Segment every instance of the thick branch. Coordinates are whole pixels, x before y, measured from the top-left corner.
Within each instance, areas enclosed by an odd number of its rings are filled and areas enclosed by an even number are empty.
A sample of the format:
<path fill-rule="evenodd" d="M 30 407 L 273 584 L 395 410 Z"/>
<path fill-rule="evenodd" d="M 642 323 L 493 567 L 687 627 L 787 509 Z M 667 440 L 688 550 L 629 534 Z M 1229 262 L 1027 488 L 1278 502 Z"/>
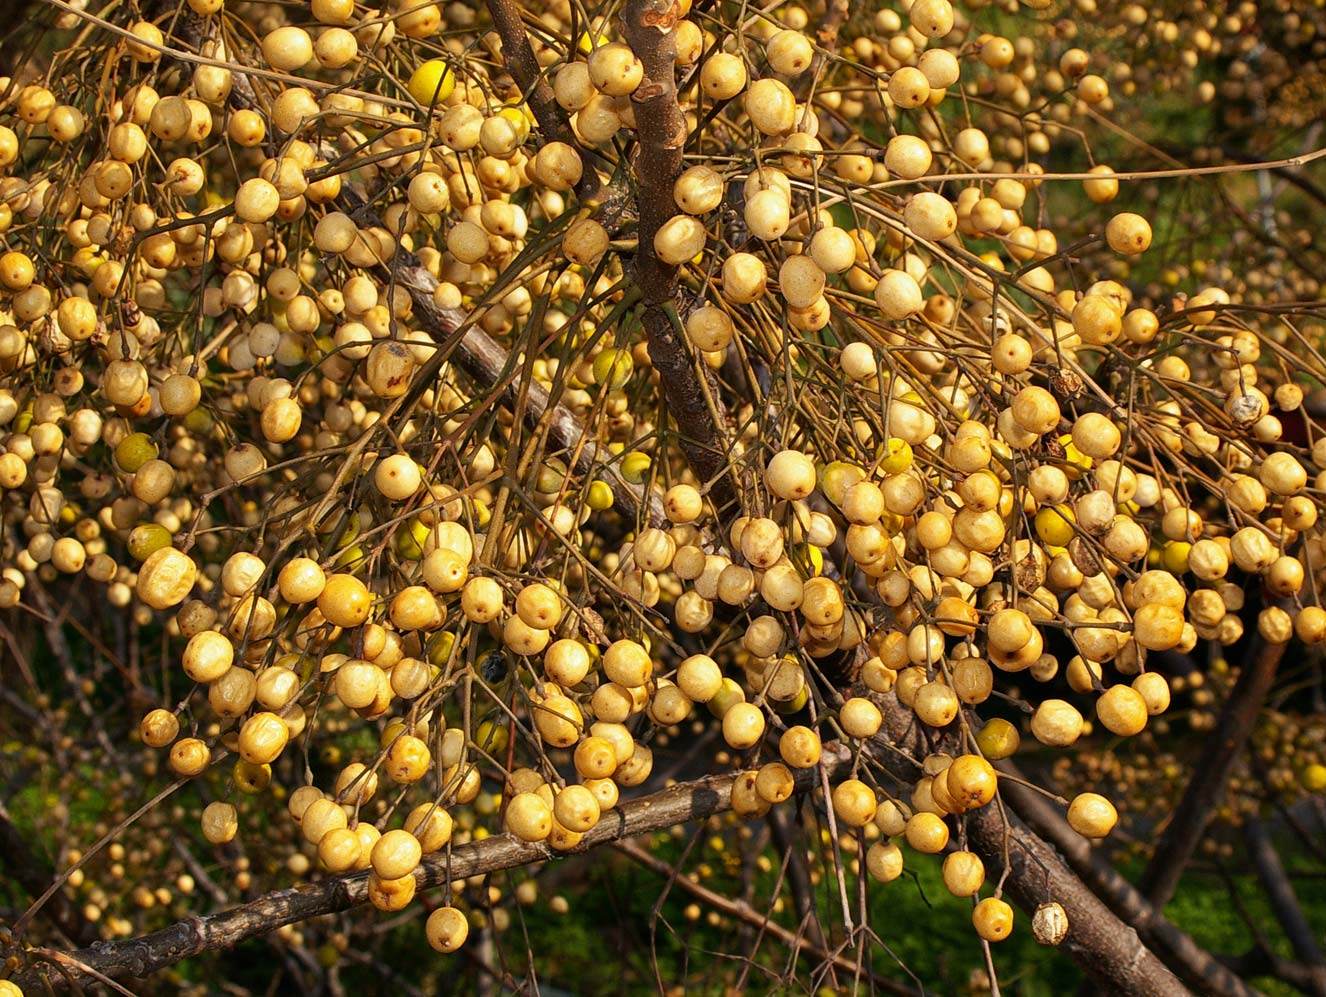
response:
<path fill-rule="evenodd" d="M 640 202 L 639 247 L 634 267 L 646 304 L 661 305 L 672 302 L 676 289 L 677 268 L 661 260 L 654 251 L 654 237 L 664 223 L 678 213 L 673 192 L 676 181 L 682 172 L 686 125 L 678 100 L 675 82 L 676 24 L 681 15 L 672 0 L 629 0 L 625 15 L 625 36 L 643 65 L 643 79 L 632 95 L 638 139 L 634 163 Z"/>
<path fill-rule="evenodd" d="M 1070 928 L 1061 946 L 1076 964 L 1116 997 L 1189 997 L 1189 991 L 1143 942 L 1128 922 L 1117 917 L 1047 843 L 1005 808 L 991 804 L 965 816 L 968 846 L 981 857 L 994 883 L 1005 866 L 1008 872 L 1002 888 L 1029 914 L 1041 904 L 1052 901 L 1063 905 Z M 876 699 L 886 718 L 875 759 L 905 784 L 915 782 L 918 772 L 898 751 L 917 758 L 937 749 L 924 745 L 915 715 L 891 694 Z M 1001 794 L 1007 796 L 1014 787 L 1007 780 L 1001 781 Z"/>
<path fill-rule="evenodd" d="M 1200 993 L 1211 996 L 1255 997 L 1258 993 L 1162 914 L 1146 897 L 1111 866 L 1096 855 L 1087 839 L 1076 833 L 1047 799 L 1030 789 L 1009 780 L 1001 780 L 1000 792 L 1007 805 L 1029 826 L 1038 839 L 1054 847 L 1094 896 L 1099 898 L 1129 931 L 1135 930 L 1164 963 Z M 1017 770 L 1004 762 L 1000 767 L 1012 774 Z"/>
<path fill-rule="evenodd" d="M 219 913 L 187 919 L 169 927 L 135 939 L 98 943 L 68 955 L 87 970 L 66 969 L 66 976 L 49 976 L 51 986 L 91 982 L 97 973 L 114 978 L 145 977 L 192 956 L 229 947 L 287 925 L 346 910 L 367 903 L 367 872 L 332 876 L 318 882 L 268 894 L 257 900 Z M 709 777 L 671 787 L 606 812 L 598 825 L 586 834 L 575 852 L 580 854 L 597 846 L 704 819 L 730 810 L 733 774 Z M 556 859 L 562 855 L 545 844 L 526 842 L 507 834 L 461 845 L 446 853 L 427 856 L 415 874 L 419 890 L 433 888 L 474 876 Z M 35 967 L 18 978 L 21 986 L 44 992 L 43 971 Z M 819 779 L 815 769 L 798 773 L 798 790 L 810 791 Z M 846 751 L 825 756 L 835 771 L 850 764 Z"/>
<path fill-rule="evenodd" d="M 574 144 L 570 126 L 556 101 L 551 87 L 544 77 L 521 19 L 519 6 L 509 0 L 487 0 L 486 4 L 501 42 L 503 58 L 513 78 L 523 93 L 543 133 L 548 139 Z"/>
<path fill-rule="evenodd" d="M 1157 908 L 1162 908 L 1173 895 L 1184 869 L 1201 840 L 1225 792 L 1230 773 L 1253 727 L 1274 679 L 1286 645 L 1270 645 L 1257 637 L 1249 649 L 1238 679 L 1223 708 L 1204 751 L 1194 764 L 1192 777 L 1140 880 L 1139 889 Z"/>
<path fill-rule="evenodd" d="M 687 459 L 699 478 L 711 486 L 716 507 L 725 507 L 735 498 L 730 477 L 723 409 L 716 383 L 706 366 L 697 364 L 683 338 L 677 307 L 677 267 L 661 260 L 655 251 L 655 237 L 664 224 L 678 213 L 673 188 L 682 171 L 686 124 L 678 101 L 675 81 L 676 25 L 681 13 L 672 0 L 630 0 L 625 13 L 625 36 L 644 68 L 643 80 L 632 95 L 638 139 L 634 160 L 639 210 L 638 247 L 634 267 L 644 303 L 643 322 L 652 363 L 659 376 L 668 408 L 676 422 Z"/>
<path fill-rule="evenodd" d="M 1010 895 L 1029 911 L 1051 899 L 1063 904 L 1071 922 L 1065 949 L 1085 971 L 1108 985 L 1114 994 L 1154 997 L 1181 997 L 1188 992 L 1125 925 L 1078 879 L 1051 847 L 1014 820 L 1008 828 L 993 805 L 967 817 L 969 840 L 991 869 L 999 869 L 1007 848 L 1009 875 L 1005 885 Z M 188 920 L 138 939 L 101 943 L 69 955 L 89 971 L 70 972 L 72 982 L 85 982 L 97 975 L 141 978 L 188 957 L 230 946 L 283 926 L 362 905 L 367 899 L 366 874 L 358 872 L 275 893 L 234 909 Z M 609 812 L 585 837 L 577 851 L 701 819 L 730 810 L 733 775 L 712 776 L 664 790 Z M 459 846 L 448 855 L 429 855 L 415 875 L 424 890 L 480 874 L 552 860 L 559 855 L 541 843 L 530 843 L 505 835 Z M 877 743 L 879 760 L 900 779 L 911 779 L 916 773 L 894 745 L 915 749 L 916 726 L 892 697 L 887 697 L 890 740 Z M 825 763 L 833 779 L 850 765 L 850 755 L 826 745 Z M 811 791 L 822 775 L 814 768 L 797 774 L 799 791 Z M 30 969 L 22 982 L 40 986 L 41 969 Z M 1202 992 L 1252 994 L 1250 990 L 1207 989 Z"/>
<path fill-rule="evenodd" d="M 1006 843 L 1009 875 L 1004 890 L 1026 911 L 1034 911 L 1042 902 L 1057 901 L 1067 913 L 1069 931 L 1060 947 L 1111 995 L 1143 997 L 1182 997 L 1190 992 L 1145 944 L 1133 926 L 1117 917 L 1043 839 L 1032 833 L 1015 814 L 1009 812 L 1007 826 L 995 806 L 987 806 L 972 816 L 967 825 L 969 847 L 983 857 L 993 882 L 1004 867 L 1003 856 Z"/>

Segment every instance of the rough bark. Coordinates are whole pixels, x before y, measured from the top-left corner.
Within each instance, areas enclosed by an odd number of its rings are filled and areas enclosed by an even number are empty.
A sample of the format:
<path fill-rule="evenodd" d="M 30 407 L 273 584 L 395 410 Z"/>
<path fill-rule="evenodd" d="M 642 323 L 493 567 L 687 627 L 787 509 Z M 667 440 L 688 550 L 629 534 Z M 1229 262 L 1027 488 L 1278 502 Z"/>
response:
<path fill-rule="evenodd" d="M 1060 903 L 1068 916 L 1069 932 L 1059 947 L 1110 994 L 1122 997 L 1183 997 L 1191 992 L 1149 948 L 1133 926 L 1116 916 L 1065 863 L 1058 853 L 1010 811 L 1007 829 L 996 807 L 986 806 L 967 822 L 968 846 L 985 860 L 990 881 L 995 881 L 1002 872 L 1004 847 L 1007 838 L 1009 876 L 1005 883 L 1005 893 L 1029 913 L 1049 900 Z"/>
<path fill-rule="evenodd" d="M 644 324 L 651 363 L 659 375 L 668 409 L 676 423 L 687 459 L 700 480 L 709 485 L 715 506 L 721 509 L 734 501 L 722 405 L 716 384 L 708 369 L 696 362 L 683 338 L 677 307 L 677 267 L 662 261 L 654 250 L 655 235 L 678 212 L 673 191 L 682 170 L 686 131 L 685 119 L 678 103 L 675 79 L 676 27 L 681 12 L 672 0 L 630 0 L 625 13 L 625 36 L 644 67 L 643 81 L 632 95 L 638 138 L 634 159 L 639 211 L 638 246 L 633 269 L 642 294 Z"/>
<path fill-rule="evenodd" d="M 1073 831 L 1062 814 L 1043 796 L 1010 780 L 1002 780 L 1000 793 L 1006 803 L 1041 841 L 1057 850 L 1086 888 L 1104 904 L 1124 930 L 1137 933 L 1172 971 L 1185 981 L 1198 993 L 1211 997 L 1255 997 L 1258 992 L 1171 922 L 1136 888 L 1115 869 L 1096 855 L 1087 839 Z M 1016 769 L 1004 763 L 1000 768 L 1016 774 Z"/>
<path fill-rule="evenodd" d="M 1007 869 L 1002 889 L 1030 916 L 1040 904 L 1054 901 L 1064 906 L 1070 929 L 1060 948 L 1089 976 L 1120 997 L 1187 997 L 1191 992 L 1142 940 L 1132 926 L 1112 912 L 1052 847 L 1005 807 L 993 803 L 965 816 L 968 847 L 982 858 L 991 884 Z M 886 721 L 881 736 L 888 743 L 875 752 L 877 760 L 904 784 L 914 781 L 918 773 L 905 756 L 920 758 L 936 748 L 924 744 L 915 715 L 891 694 L 880 700 Z M 1000 792 L 1004 797 L 1018 787 L 1003 779 Z M 948 745 L 955 755 L 962 749 Z"/>

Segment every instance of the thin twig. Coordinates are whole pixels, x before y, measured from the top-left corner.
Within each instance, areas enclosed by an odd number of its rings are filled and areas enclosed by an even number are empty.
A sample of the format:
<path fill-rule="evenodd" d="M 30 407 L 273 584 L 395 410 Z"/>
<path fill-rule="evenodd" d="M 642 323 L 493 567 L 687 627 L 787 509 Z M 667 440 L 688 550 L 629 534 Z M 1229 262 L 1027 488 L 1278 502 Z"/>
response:
<path fill-rule="evenodd" d="M 368 873 L 353 873 L 267 894 L 253 902 L 213 914 L 190 918 L 164 929 L 137 938 L 102 943 L 70 954 L 87 972 L 73 968 L 73 983 L 97 974 L 115 977 L 144 977 L 202 952 L 230 947 L 283 926 L 362 905 L 368 901 Z M 542 842 L 526 842 L 507 834 L 473 842 L 425 858 L 415 874 L 419 889 L 427 889 L 501 870 L 525 866 L 592 849 L 600 845 L 699 820 L 730 810 L 732 785 L 737 775 L 710 776 L 662 790 L 606 813 L 572 853 L 558 853 Z M 38 969 L 20 975 L 21 986 L 41 987 Z M 805 792 L 813 787 L 815 773 L 799 773 L 798 788 Z M 834 755 L 840 768 L 849 764 L 846 751 Z M 62 981 L 51 978 L 51 986 L 60 986 Z"/>
<path fill-rule="evenodd" d="M 700 900 L 710 907 L 773 936 L 786 945 L 847 972 L 855 973 L 858 968 L 855 961 L 841 954 L 830 953 L 824 946 L 786 928 L 771 919 L 767 913 L 762 914 L 743 900 L 723 896 L 682 875 L 673 880 L 679 888 Z M 663 877 L 674 877 L 674 867 L 630 842 L 617 842 L 614 848 Z M 872 974 L 870 981 L 876 987 L 885 992 L 913 997 L 919 992 L 905 984 Z"/>
<path fill-rule="evenodd" d="M 1254 815 L 1246 821 L 1244 827 L 1244 838 L 1256 875 L 1268 897 L 1271 909 L 1284 931 L 1296 955 L 1309 968 L 1312 997 L 1326 997 L 1326 963 L 1323 959 L 1322 951 L 1264 822 Z"/>

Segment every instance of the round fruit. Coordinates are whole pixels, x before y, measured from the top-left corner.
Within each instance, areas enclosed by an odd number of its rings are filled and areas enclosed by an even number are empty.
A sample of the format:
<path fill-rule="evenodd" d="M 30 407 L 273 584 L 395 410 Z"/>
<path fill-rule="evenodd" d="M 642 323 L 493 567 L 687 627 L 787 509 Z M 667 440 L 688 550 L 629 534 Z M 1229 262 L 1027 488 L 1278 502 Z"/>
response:
<path fill-rule="evenodd" d="M 979 891 L 985 880 L 985 865 L 976 854 L 966 851 L 954 851 L 945 858 L 943 865 L 943 877 L 946 889 L 955 897 L 971 897 Z"/>
<path fill-rule="evenodd" d="M 1002 899 L 991 897 L 980 901 L 973 910 L 972 921 L 977 934 L 986 941 L 995 942 L 1004 940 L 1011 934 L 1014 921 L 1014 913 L 1012 907 Z"/>
<path fill-rule="evenodd" d="M 443 104 L 451 95 L 455 86 L 455 76 L 444 60 L 435 59 L 426 62 L 417 67 L 408 81 L 407 88 L 411 96 L 424 107 Z"/>
<path fill-rule="evenodd" d="M 1140 693 L 1132 687 L 1120 684 L 1110 687 L 1097 699 L 1096 712 L 1103 726 L 1113 733 L 1122 736 L 1132 736 L 1141 732 L 1145 727 L 1150 713 L 1146 701 Z"/>
<path fill-rule="evenodd" d="M 430 914 L 426 923 L 426 937 L 430 946 L 439 952 L 450 953 L 459 949 L 467 939 L 469 931 L 469 922 L 463 913 L 455 907 L 445 906 L 437 909 Z"/>
<path fill-rule="evenodd" d="M 395 829 L 384 832 L 373 847 L 371 854 L 372 869 L 382 878 L 388 880 L 395 880 L 411 874 L 418 865 L 422 856 L 422 850 L 419 840 L 407 830 Z"/>
<path fill-rule="evenodd" d="M 872 879 L 882 883 L 891 882 L 902 874 L 905 859 L 902 850 L 895 844 L 885 839 L 873 843 L 867 851 L 867 869 Z"/>
<path fill-rule="evenodd" d="M 849 827 L 863 827 L 874 818 L 877 807 L 877 801 L 874 790 L 860 780 L 848 779 L 835 786 L 832 793 L 832 803 L 836 817 Z"/>
<path fill-rule="evenodd" d="M 942 818 L 933 813 L 919 812 L 914 814 L 907 820 L 904 833 L 909 845 L 917 851 L 929 854 L 938 854 L 947 846 L 949 839 L 949 828 Z"/>
<path fill-rule="evenodd" d="M 1117 822 L 1118 814 L 1113 804 L 1106 798 L 1096 793 L 1086 792 L 1077 795 L 1070 803 L 1067 816 L 1070 826 L 1081 835 L 1090 838 L 1102 838 L 1108 835 Z"/>
<path fill-rule="evenodd" d="M 326 619 L 334 625 L 344 627 L 358 626 L 368 618 L 372 603 L 372 597 L 364 583 L 352 575 L 338 573 L 328 577 L 317 599 L 318 608 Z"/>
<path fill-rule="evenodd" d="M 150 554 L 139 569 L 136 589 L 138 597 L 153 609 L 163 610 L 183 602 L 192 590 L 197 577 L 197 568 L 193 560 L 183 553 L 173 548 L 161 548 Z"/>

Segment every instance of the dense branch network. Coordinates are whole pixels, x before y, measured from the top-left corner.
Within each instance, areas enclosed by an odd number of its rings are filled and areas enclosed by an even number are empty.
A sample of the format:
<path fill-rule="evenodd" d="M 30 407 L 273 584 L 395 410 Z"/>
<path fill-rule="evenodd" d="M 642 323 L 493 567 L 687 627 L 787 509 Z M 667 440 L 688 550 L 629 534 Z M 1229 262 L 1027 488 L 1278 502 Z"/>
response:
<path fill-rule="evenodd" d="M 294 874 L 323 877 L 136 937 L 126 918 L 104 917 L 105 940 L 66 951 L 30 945 L 24 983 L 54 987 L 147 977 L 181 961 L 368 904 L 398 912 L 420 888 L 440 893 L 423 935 L 440 952 L 502 933 L 473 900 L 479 879 L 612 846 L 656 874 L 687 874 L 643 847 L 651 832 L 698 823 L 737 836 L 741 820 L 767 816 L 798 928 L 688 879 L 680 889 L 824 969 L 909 994 L 871 969 L 867 895 L 903 874 L 901 841 L 944 860 L 944 888 L 965 903 L 995 991 L 994 945 L 1014 930 L 1011 900 L 1101 988 L 1124 995 L 1256 994 L 1248 978 L 1266 970 L 1319 995 L 1323 958 L 1263 822 L 1277 804 L 1326 788 L 1320 725 L 1294 729 L 1294 770 L 1259 718 L 1300 705 L 1290 645 L 1320 653 L 1326 443 L 1304 385 L 1325 378 L 1314 249 L 1259 180 L 1257 208 L 1240 204 L 1240 179 L 1317 163 L 1326 150 L 1265 164 L 1219 162 L 1195 171 L 1114 120 L 1149 79 L 1070 42 L 1077 25 L 1021 14 L 1025 37 L 943 0 L 869 12 L 838 0 L 812 8 L 634 0 L 607 12 L 564 3 L 359 7 L 342 0 L 274 10 L 261 24 L 215 0 L 103 9 L 51 0 L 63 41 L 0 95 L 0 604 L 45 615 L 60 577 L 90 575 L 137 634 L 164 618 L 161 702 L 129 708 L 149 765 L 199 787 L 201 833 L 253 888 L 241 841 L 274 779 L 288 804 L 275 831 Z M 1212 727 L 1136 888 L 1093 849 L 1125 811 L 1080 777 L 1066 816 L 1009 763 L 1025 737 L 1111 765 L 1087 727 L 1154 752 L 1183 710 Z M 1261 941 L 1248 957 L 1221 961 L 1162 914 L 1181 877 L 1225 812 L 1247 821 L 1243 841 L 1297 961 Z M 1197 180 L 1235 231 L 1191 267 L 1129 185 Z M 1234 52 L 1260 33 L 1257 10 L 1175 24 L 1128 4 L 1117 37 L 1151 52 L 1185 36 Z M 89 855 L 20 877 L 39 902 L 17 921 L 21 936 L 40 914 L 77 944 L 93 931 L 71 901 Z M 64 675 L 101 751 L 114 755 L 94 695 L 61 646 Z M 1089 124 L 1166 169 L 1113 170 L 1086 140 Z M 1236 774 L 1246 757 L 1277 759 L 1264 792 L 1246 793 Z M 1263 15 L 1291 50 L 1326 21 Z M 719 774 L 695 773 L 702 733 L 722 746 Z M 9 820 L 0 819 L 6 860 L 32 854 Z M 1196 61 L 1185 51 L 1154 72 L 1182 83 Z M 25 676 L 55 730 L 69 719 Z M 112 838 L 151 835 L 117 810 Z M 1167 663 L 1210 679 L 1202 700 Z M 1247 644 L 1241 668 L 1215 663 Z"/>
<path fill-rule="evenodd" d="M 1070 926 L 1064 949 L 1093 977 L 1125 997 L 1181 997 L 1189 992 L 1131 929 L 1150 908 L 1142 901 L 1127 911 L 1128 922 L 1120 921 L 1061 858 L 1016 817 L 1005 818 L 997 808 L 988 808 L 967 825 L 971 846 L 995 869 L 1008 861 L 1005 887 L 1028 911 L 1050 901 L 1062 904 L 1068 912 Z M 223 948 L 314 917 L 343 911 L 368 903 L 367 874 L 351 874 L 276 892 L 229 910 L 193 918 L 143 937 L 117 942 L 102 942 L 72 953 L 58 974 L 46 977 L 55 985 L 76 984 L 84 979 L 144 977 L 197 954 Z M 560 859 L 569 861 L 574 854 L 729 812 L 737 774 L 693 780 L 623 804 L 588 833 L 572 853 L 560 853 L 541 843 L 527 842 L 509 835 L 463 845 L 426 858 L 414 875 L 420 889 L 441 889 L 475 876 Z M 912 776 L 907 756 L 916 746 L 918 731 L 891 697 L 884 700 L 887 732 L 873 752 L 875 761 L 900 780 Z M 798 773 L 797 794 L 813 794 L 823 776 L 834 780 L 853 766 L 852 754 L 843 746 L 826 745 L 823 768 Z M 1164 925 L 1160 935 L 1189 964 L 1203 967 L 1199 980 L 1219 972 L 1219 965 L 1153 911 L 1144 923 Z M 1040 818 L 1039 829 L 1062 827 L 1054 843 L 1075 853 L 1089 846 L 1032 794 L 1021 796 Z M 1221 988 L 1221 992 L 1247 997 L 1251 991 Z M 40 968 L 23 977 L 28 984 L 37 981 Z M 774 926 L 777 937 L 790 941 Z"/>

